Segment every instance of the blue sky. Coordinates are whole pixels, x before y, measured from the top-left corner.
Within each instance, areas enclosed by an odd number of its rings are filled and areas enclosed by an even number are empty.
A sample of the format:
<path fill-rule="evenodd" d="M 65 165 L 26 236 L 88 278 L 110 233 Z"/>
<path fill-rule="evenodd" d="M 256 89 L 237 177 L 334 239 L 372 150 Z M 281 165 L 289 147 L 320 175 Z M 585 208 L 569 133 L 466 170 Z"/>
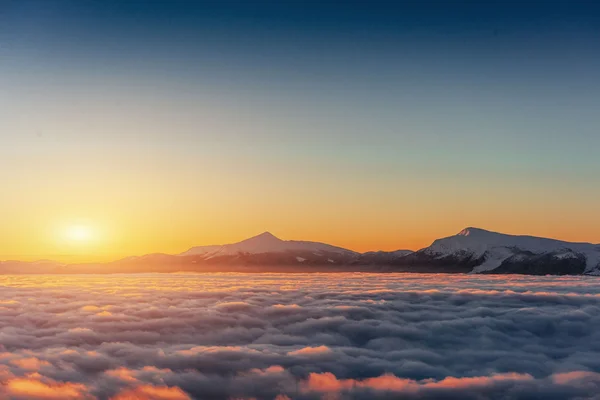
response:
<path fill-rule="evenodd" d="M 360 249 L 418 247 L 437 237 L 470 226 L 599 242 L 599 216 L 594 199 L 598 198 L 600 95 L 600 11 L 594 2 L 332 2 L 92 1 L 24 1 L 0 1 L 0 175 L 10 194 L 0 201 L 3 211 L 22 231 L 10 246 L 23 248 L 37 220 L 52 226 L 52 215 L 74 214 L 63 218 L 110 220 L 122 237 L 141 236 L 137 229 L 118 227 L 126 211 L 150 193 L 164 192 L 126 226 L 144 226 L 145 231 L 167 226 L 165 251 L 270 230 L 283 236 L 320 239 Z M 145 251 L 158 244 L 149 240 L 122 241 L 118 248 Z M 35 254 L 63 252 L 55 242 L 40 237 Z M 125 201 L 98 212 L 104 193 L 124 195 Z"/>

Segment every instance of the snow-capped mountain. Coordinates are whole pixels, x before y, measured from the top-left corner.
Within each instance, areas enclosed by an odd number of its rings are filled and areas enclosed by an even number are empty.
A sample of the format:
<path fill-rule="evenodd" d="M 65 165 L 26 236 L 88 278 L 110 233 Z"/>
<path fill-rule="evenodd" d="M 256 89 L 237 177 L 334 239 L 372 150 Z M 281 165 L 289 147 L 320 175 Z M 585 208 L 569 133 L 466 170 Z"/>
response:
<path fill-rule="evenodd" d="M 362 272 L 420 272 L 443 273 L 489 273 L 546 275 L 583 274 L 600 275 L 600 244 L 574 243 L 539 237 L 508 235 L 475 228 L 466 228 L 456 235 L 436 240 L 430 246 L 415 252 L 409 250 L 383 251 L 360 253 L 323 243 L 304 241 L 282 240 L 267 232 L 233 244 L 194 247 L 179 255 L 163 254 L 150 254 L 125 258 L 110 263 L 64 264 L 45 261 L 35 262 L 5 261 L 0 263 L 0 273 L 136 273 L 159 272 L 339 272 L 357 271 Z"/>
<path fill-rule="evenodd" d="M 515 273 L 538 274 L 598 274 L 600 270 L 600 245 L 588 243 L 575 243 L 539 237 L 510 235 L 498 233 L 476 228 L 466 228 L 456 235 L 434 241 L 432 245 L 414 254 L 423 261 L 461 265 L 469 265 L 473 267 L 471 272 L 478 273 Z"/>
<path fill-rule="evenodd" d="M 236 243 L 231 244 L 194 247 L 183 253 L 178 255 L 182 256 L 201 255 L 210 258 L 221 256 L 228 256 L 242 254 L 258 254 L 273 253 L 300 252 L 304 253 L 308 252 L 317 255 L 324 253 L 330 253 L 348 256 L 358 254 L 353 251 L 322 243 L 305 241 L 282 240 L 267 232 Z"/>

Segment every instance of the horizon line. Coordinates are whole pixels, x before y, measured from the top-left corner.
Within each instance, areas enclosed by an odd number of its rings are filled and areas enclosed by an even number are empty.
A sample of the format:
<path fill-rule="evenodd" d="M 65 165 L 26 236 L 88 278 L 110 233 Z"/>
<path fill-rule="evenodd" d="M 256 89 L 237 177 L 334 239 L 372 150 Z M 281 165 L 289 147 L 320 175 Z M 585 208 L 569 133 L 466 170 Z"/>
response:
<path fill-rule="evenodd" d="M 478 227 L 469 226 L 464 228 L 454 235 L 446 236 L 433 239 L 430 245 L 416 249 L 411 249 L 403 247 L 396 248 L 395 250 L 376 250 L 358 251 L 345 247 L 331 244 L 324 242 L 316 242 L 311 240 L 297 239 L 282 239 L 275 235 L 269 230 L 264 231 L 258 234 L 240 240 L 222 244 L 194 245 L 183 251 L 177 253 L 167 252 L 148 252 L 132 255 L 124 255 L 104 261 L 86 261 L 72 262 L 66 261 L 62 262 L 52 258 L 53 257 L 69 258 L 74 257 L 81 257 L 81 254 L 64 254 L 42 255 L 33 257 L 22 254 L 0 255 L 0 263 L 9 262 L 22 262 L 26 263 L 45 262 L 51 262 L 64 265 L 79 264 L 101 264 L 115 262 L 128 258 L 135 257 L 141 257 L 149 255 L 158 255 L 177 256 L 197 247 L 222 246 L 230 245 L 240 243 L 267 234 L 279 240 L 287 242 L 291 241 L 321 243 L 357 253 L 358 254 L 364 254 L 372 252 L 391 252 L 407 250 L 413 252 L 417 252 L 430 246 L 437 240 L 460 235 L 467 230 L 477 230 L 490 233 L 510 236 L 538 238 L 559 241 L 567 243 L 575 243 L 596 245 L 600 245 L 599 243 L 580 241 L 570 241 L 554 237 L 537 236 L 529 234 L 521 234 L 505 233 Z M 99 254 L 87 254 L 83 256 L 99 256 Z M 29 260 L 14 258 L 21 256 Z"/>

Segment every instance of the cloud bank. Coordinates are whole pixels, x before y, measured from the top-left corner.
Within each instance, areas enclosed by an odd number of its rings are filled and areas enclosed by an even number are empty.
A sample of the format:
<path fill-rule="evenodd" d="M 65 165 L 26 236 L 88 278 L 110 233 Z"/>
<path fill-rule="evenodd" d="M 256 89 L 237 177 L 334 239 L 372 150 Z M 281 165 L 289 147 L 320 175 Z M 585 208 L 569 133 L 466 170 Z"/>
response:
<path fill-rule="evenodd" d="M 477 399 L 600 399 L 600 280 L 590 277 L 543 277 L 397 274 L 209 274 L 70 276 L 0 276 L 0 399 L 166 399 Z"/>

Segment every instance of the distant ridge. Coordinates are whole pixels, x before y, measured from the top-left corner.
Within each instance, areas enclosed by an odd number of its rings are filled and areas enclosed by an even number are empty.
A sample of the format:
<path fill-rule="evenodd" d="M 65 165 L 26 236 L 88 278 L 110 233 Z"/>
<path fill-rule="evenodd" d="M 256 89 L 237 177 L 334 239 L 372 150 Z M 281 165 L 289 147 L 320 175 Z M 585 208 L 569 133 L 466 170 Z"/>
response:
<path fill-rule="evenodd" d="M 226 255 L 231 255 L 240 253 L 257 254 L 275 252 L 298 251 L 329 252 L 345 254 L 358 254 L 356 252 L 346 249 L 322 243 L 305 241 L 286 241 L 278 238 L 269 232 L 263 232 L 263 233 L 236 243 L 214 246 L 203 246 L 193 247 L 187 251 L 178 255 L 184 256 L 204 254 L 212 257 Z"/>
<path fill-rule="evenodd" d="M 415 257 L 429 258 L 432 262 L 442 260 L 451 261 L 455 264 L 473 264 L 472 272 L 519 273 L 533 273 L 537 274 L 554 273 L 560 274 L 581 273 L 597 274 L 600 267 L 600 246 L 589 243 L 578 243 L 525 235 L 511 235 L 494 232 L 478 228 L 469 227 L 460 231 L 457 235 L 435 240 L 432 245 L 415 253 Z"/>
<path fill-rule="evenodd" d="M 6 261 L 0 263 L 0 273 L 129 273 L 152 272 L 345 272 L 349 271 L 370 272 L 424 272 L 447 273 L 475 273 L 553 275 L 600 275 L 600 244 L 576 243 L 533 236 L 504 234 L 468 226 L 455 235 L 435 240 L 430 246 L 415 252 L 409 250 L 379 251 L 360 253 L 323 243 L 306 241 L 282 240 L 267 231 L 236 243 L 193 247 L 179 255 L 153 254 L 130 257 L 108 263 L 71 264 L 66 265 L 49 261 L 35 262 Z"/>

